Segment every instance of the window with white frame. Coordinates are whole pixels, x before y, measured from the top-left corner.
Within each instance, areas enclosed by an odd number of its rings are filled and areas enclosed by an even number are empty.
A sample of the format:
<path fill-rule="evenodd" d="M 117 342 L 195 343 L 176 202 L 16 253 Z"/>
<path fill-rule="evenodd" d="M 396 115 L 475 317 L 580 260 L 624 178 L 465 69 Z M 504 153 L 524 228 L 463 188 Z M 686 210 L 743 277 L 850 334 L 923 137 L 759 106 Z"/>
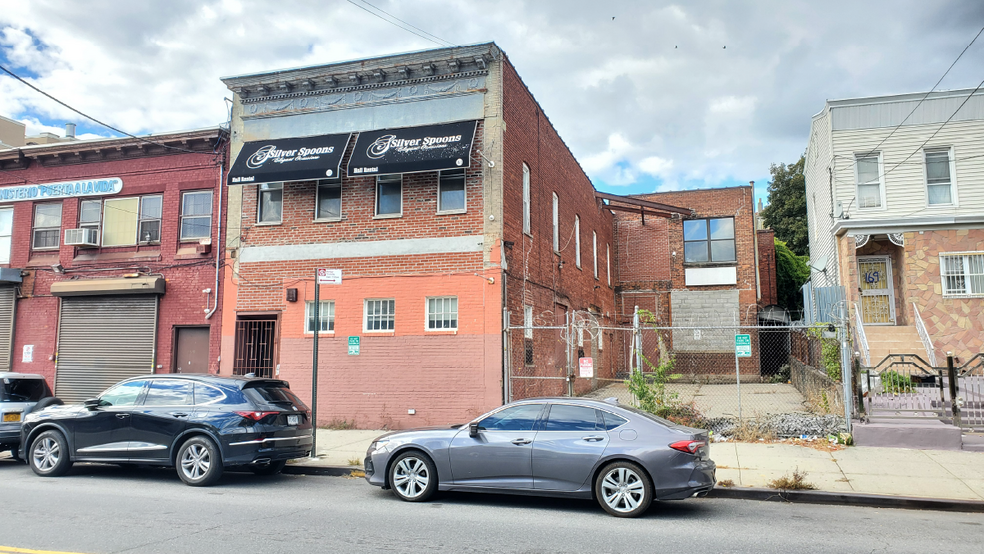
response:
<path fill-rule="evenodd" d="M 276 182 L 274 183 L 264 183 L 259 185 L 258 210 L 258 223 L 277 224 L 282 223 L 283 201 L 283 182 Z"/>
<path fill-rule="evenodd" d="M 379 331 L 394 330 L 395 326 L 395 299 L 367 299 L 365 302 L 365 324 L 364 329 L 367 331 Z"/>
<path fill-rule="evenodd" d="M 925 150 L 927 193 L 927 201 L 929 205 L 948 205 L 953 204 L 953 193 L 950 149 L 941 149 Z"/>
<path fill-rule="evenodd" d="M 580 231 L 579 216 L 575 216 L 575 226 L 574 230 L 575 236 L 575 260 L 576 266 L 579 270 L 581 267 L 581 250 Z"/>
<path fill-rule="evenodd" d="M 560 248 L 559 239 L 559 200 L 557 194 L 553 192 L 552 201 L 552 211 L 553 233 L 552 242 L 554 251 L 558 253 Z"/>
<path fill-rule="evenodd" d="M 609 288 L 612 284 L 611 277 L 611 271 L 610 248 L 610 244 L 606 244 L 606 259 L 607 277 L 607 281 Z"/>
<path fill-rule="evenodd" d="M 529 339 L 533 339 L 533 306 L 528 305 L 524 305 L 524 338 Z"/>
<path fill-rule="evenodd" d="M 162 195 L 150 195 L 149 196 L 107 199 L 103 202 L 102 242 L 103 247 L 132 246 L 141 243 L 155 243 L 160 241 L 162 205 Z M 87 218 L 88 224 L 93 223 L 91 214 Z"/>
<path fill-rule="evenodd" d="M 598 263 L 597 240 L 597 235 L 595 231 L 592 231 L 593 247 L 593 266 L 594 278 L 598 279 L 599 275 L 598 270 Z"/>
<path fill-rule="evenodd" d="M 197 240 L 210 237 L 212 205 L 212 191 L 195 191 L 193 192 L 183 192 L 182 197 L 182 205 L 180 235 L 180 241 Z M 141 217 L 145 216 L 142 212 Z"/>
<path fill-rule="evenodd" d="M 32 249 L 37 250 L 58 250 L 59 244 L 61 221 L 62 203 L 55 203 L 35 204 L 34 217 L 32 235 Z"/>
<path fill-rule="evenodd" d="M 12 207 L 0 208 L 0 264 L 10 264 L 13 211 Z"/>
<path fill-rule="evenodd" d="M 335 308 L 335 301 L 319 301 L 319 308 L 318 319 L 321 324 L 317 326 L 320 332 L 334 332 Z M 316 326 L 315 321 L 314 307 L 315 303 L 312 301 L 305 302 L 305 333 L 313 335 Z"/>
<path fill-rule="evenodd" d="M 530 207 L 530 168 L 524 163 L 522 167 L 523 171 L 522 193 L 523 209 L 523 232 L 527 234 L 531 234 Z"/>
<path fill-rule="evenodd" d="M 101 226 L 102 212 L 102 200 L 84 200 L 80 202 L 79 217 L 79 228 L 88 229 L 94 229 L 99 230 Z"/>
<path fill-rule="evenodd" d="M 856 175 L 858 208 L 879 208 L 883 206 L 883 191 L 880 167 L 880 154 L 856 155 Z"/>
<path fill-rule="evenodd" d="M 439 176 L 438 199 L 438 212 L 445 213 L 460 213 L 466 211 L 465 174 L 465 169 L 460 169 L 445 170 L 441 171 Z"/>
<path fill-rule="evenodd" d="M 940 253 L 940 265 L 944 297 L 984 296 L 984 252 L 973 252 L 969 253 Z"/>
<path fill-rule="evenodd" d="M 456 296 L 449 296 L 447 297 L 431 297 L 427 298 L 427 330 L 456 330 L 458 327 L 458 300 Z"/>
<path fill-rule="evenodd" d="M 339 179 L 318 181 L 316 195 L 316 211 L 315 218 L 321 220 L 336 220 L 341 219 L 342 214 L 341 207 L 341 183 Z"/>
<path fill-rule="evenodd" d="M 376 196 L 376 203 L 375 216 L 398 216 L 402 214 L 402 174 L 396 174 L 394 175 L 381 175 L 377 177 Z"/>

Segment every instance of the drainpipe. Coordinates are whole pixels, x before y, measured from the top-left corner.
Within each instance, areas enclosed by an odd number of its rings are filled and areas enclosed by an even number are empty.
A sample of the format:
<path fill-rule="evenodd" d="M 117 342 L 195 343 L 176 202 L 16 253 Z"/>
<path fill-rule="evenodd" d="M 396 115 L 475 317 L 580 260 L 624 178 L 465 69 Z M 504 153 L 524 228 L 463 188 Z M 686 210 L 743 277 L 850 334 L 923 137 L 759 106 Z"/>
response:
<path fill-rule="evenodd" d="M 217 309 L 219 302 L 219 278 L 224 249 L 221 241 L 223 221 L 222 220 L 222 194 L 224 186 L 223 177 L 223 162 L 221 156 L 218 164 L 219 176 L 219 182 L 218 203 L 217 226 L 216 249 L 215 253 L 216 259 L 214 298 L 214 306 L 205 316 L 206 320 L 210 319 Z"/>

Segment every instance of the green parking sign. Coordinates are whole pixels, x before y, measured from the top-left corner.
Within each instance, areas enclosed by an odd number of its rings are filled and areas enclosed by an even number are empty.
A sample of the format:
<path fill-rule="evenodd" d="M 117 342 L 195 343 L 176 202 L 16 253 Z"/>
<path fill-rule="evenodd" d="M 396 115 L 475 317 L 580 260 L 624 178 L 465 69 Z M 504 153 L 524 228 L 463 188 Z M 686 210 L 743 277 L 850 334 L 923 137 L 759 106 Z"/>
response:
<path fill-rule="evenodd" d="M 348 355 L 360 355 L 360 336 L 348 336 Z"/>
<path fill-rule="evenodd" d="M 737 334 L 735 337 L 735 343 L 736 357 L 751 357 L 751 339 L 749 334 Z"/>

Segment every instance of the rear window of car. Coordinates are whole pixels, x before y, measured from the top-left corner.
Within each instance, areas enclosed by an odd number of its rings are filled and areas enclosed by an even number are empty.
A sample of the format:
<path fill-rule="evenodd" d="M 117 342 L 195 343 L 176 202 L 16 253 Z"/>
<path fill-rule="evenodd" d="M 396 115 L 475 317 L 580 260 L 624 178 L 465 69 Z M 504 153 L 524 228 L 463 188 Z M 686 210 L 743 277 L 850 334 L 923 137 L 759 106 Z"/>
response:
<path fill-rule="evenodd" d="M 50 395 L 50 391 L 46 383 L 43 379 L 28 379 L 6 378 L 0 384 L 0 401 L 9 402 L 36 402 Z"/>
<path fill-rule="evenodd" d="M 630 406 L 620 405 L 621 408 L 661 424 L 665 426 L 673 428 L 678 427 L 678 425 L 670 421 L 655 415 Z"/>
<path fill-rule="evenodd" d="M 296 395 L 285 386 L 281 384 L 270 383 L 268 384 L 260 384 L 244 388 L 243 392 L 252 400 L 270 404 L 285 405 L 295 405 L 299 408 L 306 406 Z"/>

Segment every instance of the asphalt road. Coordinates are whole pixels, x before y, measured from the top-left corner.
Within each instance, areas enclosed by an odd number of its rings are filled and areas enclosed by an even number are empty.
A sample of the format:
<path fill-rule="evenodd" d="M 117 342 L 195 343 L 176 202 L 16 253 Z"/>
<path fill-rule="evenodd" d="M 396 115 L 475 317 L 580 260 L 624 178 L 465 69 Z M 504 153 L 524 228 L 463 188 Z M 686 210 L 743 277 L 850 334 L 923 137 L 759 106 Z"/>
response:
<path fill-rule="evenodd" d="M 490 495 L 441 494 L 432 502 L 420 504 L 405 503 L 357 478 L 287 475 L 263 478 L 243 473 L 227 473 L 217 486 L 203 489 L 184 486 L 170 469 L 123 469 L 112 466 L 80 464 L 63 478 L 38 478 L 26 466 L 0 459 L 0 553 L 46 550 L 88 553 L 206 553 L 407 552 L 753 552 L 757 553 L 880 552 L 984 552 L 984 519 L 983 515 L 713 499 L 697 499 L 655 505 L 643 518 L 628 521 L 608 516 L 594 502 Z"/>

